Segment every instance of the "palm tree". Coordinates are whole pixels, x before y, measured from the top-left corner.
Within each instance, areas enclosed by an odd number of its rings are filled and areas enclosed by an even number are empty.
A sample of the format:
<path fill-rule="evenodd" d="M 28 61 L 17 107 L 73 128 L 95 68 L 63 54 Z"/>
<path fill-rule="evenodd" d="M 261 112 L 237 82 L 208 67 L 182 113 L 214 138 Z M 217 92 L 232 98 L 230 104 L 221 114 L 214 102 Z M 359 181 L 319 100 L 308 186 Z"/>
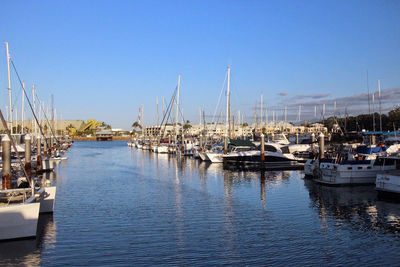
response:
<path fill-rule="evenodd" d="M 132 124 L 132 128 L 136 129 L 137 128 L 142 129 L 142 126 L 136 121 Z"/>

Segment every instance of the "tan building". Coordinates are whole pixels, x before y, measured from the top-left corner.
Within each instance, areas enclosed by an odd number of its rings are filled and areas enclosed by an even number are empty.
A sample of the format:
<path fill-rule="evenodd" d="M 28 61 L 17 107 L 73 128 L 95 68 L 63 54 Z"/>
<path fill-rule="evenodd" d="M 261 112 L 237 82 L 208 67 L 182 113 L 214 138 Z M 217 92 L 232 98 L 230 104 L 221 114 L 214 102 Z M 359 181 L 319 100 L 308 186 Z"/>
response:
<path fill-rule="evenodd" d="M 54 130 L 60 131 L 65 131 L 68 126 L 71 125 L 75 128 L 78 129 L 84 124 L 84 120 L 58 120 L 60 121 L 56 121 L 54 126 Z M 33 132 L 35 123 L 33 120 L 25 120 L 23 123 L 23 127 L 29 130 L 27 131 Z M 13 128 L 16 129 L 16 128 L 20 130 L 22 126 L 22 122 L 20 121 L 13 121 Z M 46 129 L 48 129 L 49 132 L 51 130 L 49 129 L 47 121 L 41 121 L 41 125 Z M 0 130 L 5 130 L 2 124 L 0 124 Z M 50 123 L 53 127 L 53 124 L 50 120 Z"/>

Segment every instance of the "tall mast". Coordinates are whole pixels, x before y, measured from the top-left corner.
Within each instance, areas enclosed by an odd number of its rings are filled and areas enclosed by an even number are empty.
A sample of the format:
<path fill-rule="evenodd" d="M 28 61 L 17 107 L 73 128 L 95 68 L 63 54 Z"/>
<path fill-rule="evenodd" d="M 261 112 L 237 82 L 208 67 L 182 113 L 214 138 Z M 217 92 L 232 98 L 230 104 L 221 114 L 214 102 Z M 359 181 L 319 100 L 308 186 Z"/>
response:
<path fill-rule="evenodd" d="M 51 124 L 54 130 L 55 127 L 54 120 L 54 96 L 55 95 L 51 94 L 51 115 L 50 113 L 51 117 Z"/>
<path fill-rule="evenodd" d="M 284 120 L 286 123 L 287 119 L 287 107 L 285 104 L 284 109 Z"/>
<path fill-rule="evenodd" d="M 58 129 L 57 124 L 57 113 L 55 108 L 54 111 L 54 127 L 55 135 L 57 135 L 57 127 Z"/>
<path fill-rule="evenodd" d="M 34 113 L 36 113 L 36 104 L 35 91 L 35 87 L 36 86 L 32 85 L 32 89 L 33 101 L 33 105 Z M 34 122 L 34 132 L 36 136 L 37 134 L 37 122 Z"/>
<path fill-rule="evenodd" d="M 373 124 L 373 129 L 374 133 L 376 131 L 375 116 L 375 103 L 374 105 L 375 99 L 375 93 L 373 93 L 372 96 L 372 108 Z"/>
<path fill-rule="evenodd" d="M 230 111 L 231 113 L 230 106 L 230 67 L 228 67 L 227 74 L 227 112 L 226 116 L 227 130 L 227 134 L 228 138 L 231 138 L 231 126 L 230 115 L 231 117 Z"/>
<path fill-rule="evenodd" d="M 163 113 L 162 112 L 164 118 L 165 114 L 165 99 L 163 95 L 162 99 L 162 103 Z"/>
<path fill-rule="evenodd" d="M 142 127 L 142 131 L 144 131 L 144 106 L 142 103 L 142 107 L 141 111 L 142 115 L 141 113 Z"/>
<path fill-rule="evenodd" d="M 17 131 L 18 123 L 18 109 L 16 109 L 15 112 L 15 133 L 19 132 Z"/>
<path fill-rule="evenodd" d="M 318 118 L 317 117 L 317 107 L 315 104 L 314 109 L 314 119 Z"/>
<path fill-rule="evenodd" d="M 159 116 L 158 101 L 158 95 L 156 98 L 156 104 L 157 118 L 157 127 L 159 124 Z"/>
<path fill-rule="evenodd" d="M 23 81 L 22 85 L 23 89 L 22 92 L 22 96 L 21 113 L 21 134 L 25 133 L 24 132 L 24 106 L 25 90 L 25 84 Z"/>
<path fill-rule="evenodd" d="M 179 111 L 180 94 L 180 86 L 181 74 L 179 74 L 178 77 L 177 93 L 176 110 L 175 118 L 176 130 L 176 136 L 178 132 L 177 130 L 179 129 L 178 125 Z"/>
<path fill-rule="evenodd" d="M 263 93 L 261 93 L 261 107 L 260 118 L 261 122 L 260 120 L 261 127 L 263 124 Z"/>
<path fill-rule="evenodd" d="M 382 133 L 382 116 L 381 112 L 382 114 L 381 109 L 381 93 L 380 80 L 378 80 L 378 90 L 379 102 L 379 106 L 380 122 L 380 130 Z"/>
<path fill-rule="evenodd" d="M 11 134 L 13 134 L 13 129 L 12 125 L 13 119 L 12 98 L 11 87 L 10 66 L 10 58 L 9 51 L 8 42 L 5 42 L 6 47 L 7 59 L 8 80 L 9 101 L 9 108 L 10 126 Z"/>

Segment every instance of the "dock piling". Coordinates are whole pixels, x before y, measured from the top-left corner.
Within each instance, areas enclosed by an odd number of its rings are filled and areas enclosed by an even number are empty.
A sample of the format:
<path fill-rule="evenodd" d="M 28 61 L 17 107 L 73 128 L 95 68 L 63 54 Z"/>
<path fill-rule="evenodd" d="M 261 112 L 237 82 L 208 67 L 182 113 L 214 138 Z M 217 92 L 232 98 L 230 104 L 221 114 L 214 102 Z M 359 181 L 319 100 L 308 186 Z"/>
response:
<path fill-rule="evenodd" d="M 11 189 L 11 142 L 7 134 L 2 139 L 2 159 L 3 163 L 2 174 L 2 189 Z"/>
<path fill-rule="evenodd" d="M 41 153 L 42 155 L 41 148 L 41 138 L 39 135 L 37 138 L 37 168 L 35 169 L 40 170 L 42 169 L 42 158 Z"/>
<path fill-rule="evenodd" d="M 320 157 L 318 158 L 323 159 L 324 159 L 324 150 L 325 152 L 324 145 L 324 135 L 322 132 L 319 136 L 319 151 Z"/>
<path fill-rule="evenodd" d="M 25 137 L 25 169 L 28 175 L 30 175 L 31 169 L 31 138 L 29 134 L 26 134 Z"/>
<path fill-rule="evenodd" d="M 264 166 L 265 156 L 265 135 L 263 134 L 261 134 L 261 147 L 260 152 L 262 167 Z"/>

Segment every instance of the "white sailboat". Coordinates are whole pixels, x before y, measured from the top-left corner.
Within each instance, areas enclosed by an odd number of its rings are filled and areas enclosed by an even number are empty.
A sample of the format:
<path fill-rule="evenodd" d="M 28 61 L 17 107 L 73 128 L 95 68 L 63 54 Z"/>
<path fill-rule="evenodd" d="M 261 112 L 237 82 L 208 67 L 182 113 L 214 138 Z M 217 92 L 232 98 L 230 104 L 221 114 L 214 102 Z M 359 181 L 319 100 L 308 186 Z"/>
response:
<path fill-rule="evenodd" d="M 228 67 L 227 72 L 227 103 L 226 108 L 227 106 L 226 117 L 226 132 L 227 138 L 230 138 L 230 67 Z M 219 146 L 215 146 L 209 151 L 205 152 L 206 155 L 209 160 L 213 163 L 223 163 L 223 153 L 224 151 Z M 199 155 L 203 160 L 203 155 Z"/>

